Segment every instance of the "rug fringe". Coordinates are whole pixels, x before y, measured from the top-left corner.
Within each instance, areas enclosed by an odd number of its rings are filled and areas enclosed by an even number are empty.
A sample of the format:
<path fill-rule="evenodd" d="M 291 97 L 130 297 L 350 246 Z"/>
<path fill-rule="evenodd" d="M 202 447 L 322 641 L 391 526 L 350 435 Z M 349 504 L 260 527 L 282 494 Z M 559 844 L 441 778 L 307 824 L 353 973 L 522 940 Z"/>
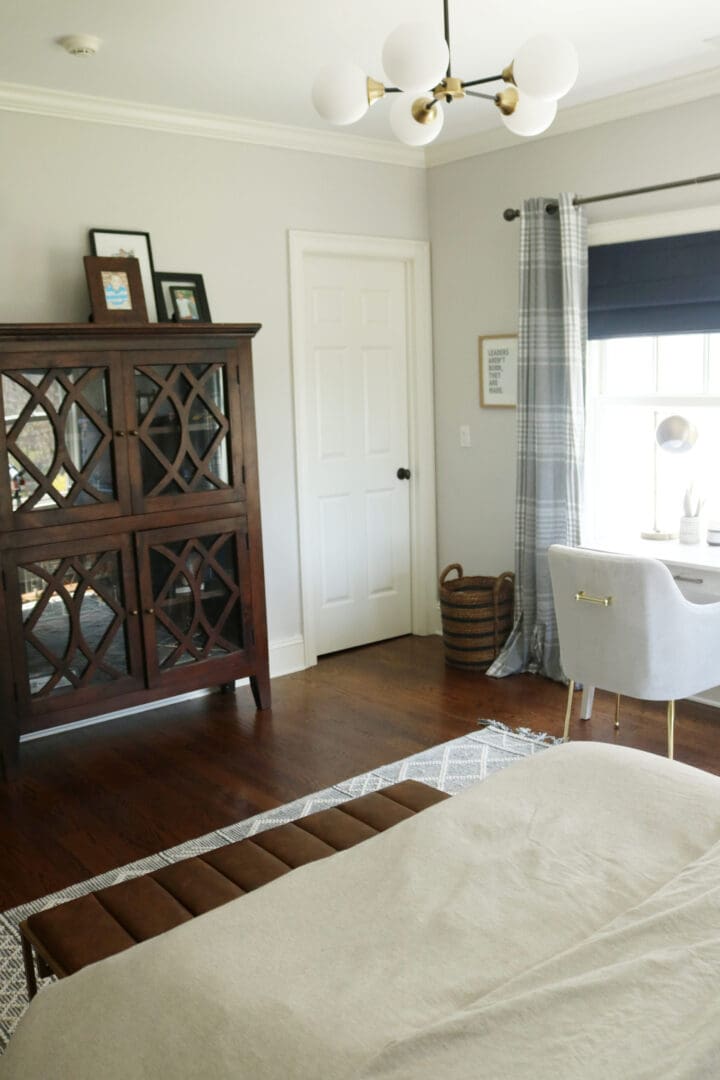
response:
<path fill-rule="evenodd" d="M 531 742 L 546 745 L 557 745 L 563 742 L 562 738 L 556 737 L 544 732 L 536 732 L 527 727 L 522 727 L 512 728 L 502 722 L 494 720 L 481 719 L 477 721 L 478 725 L 507 734 L 519 737 Z"/>

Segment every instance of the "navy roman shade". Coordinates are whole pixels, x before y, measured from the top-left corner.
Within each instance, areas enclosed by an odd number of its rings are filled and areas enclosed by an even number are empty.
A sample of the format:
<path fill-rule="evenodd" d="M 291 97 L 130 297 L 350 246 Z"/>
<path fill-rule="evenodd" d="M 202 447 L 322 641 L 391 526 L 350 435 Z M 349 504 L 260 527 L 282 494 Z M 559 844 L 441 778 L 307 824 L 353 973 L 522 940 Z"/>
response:
<path fill-rule="evenodd" d="M 589 254 L 588 335 L 590 339 L 683 333 L 720 332 L 720 230 L 608 245 L 590 246 Z"/>

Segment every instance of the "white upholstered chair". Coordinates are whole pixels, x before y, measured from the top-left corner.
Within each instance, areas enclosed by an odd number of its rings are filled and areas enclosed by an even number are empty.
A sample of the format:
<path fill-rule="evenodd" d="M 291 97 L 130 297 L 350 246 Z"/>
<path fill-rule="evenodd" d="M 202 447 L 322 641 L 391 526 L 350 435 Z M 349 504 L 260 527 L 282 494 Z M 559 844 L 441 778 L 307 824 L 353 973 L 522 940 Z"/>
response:
<path fill-rule="evenodd" d="M 563 669 L 570 680 L 563 737 L 568 740 L 574 685 L 582 682 L 590 704 L 583 713 L 588 717 L 595 687 L 622 694 L 641 699 L 667 701 L 668 757 L 673 758 L 675 701 L 720 684 L 720 602 L 694 603 L 684 597 L 667 566 L 655 559 L 606 553 L 587 549 L 553 545 L 548 552 Z"/>

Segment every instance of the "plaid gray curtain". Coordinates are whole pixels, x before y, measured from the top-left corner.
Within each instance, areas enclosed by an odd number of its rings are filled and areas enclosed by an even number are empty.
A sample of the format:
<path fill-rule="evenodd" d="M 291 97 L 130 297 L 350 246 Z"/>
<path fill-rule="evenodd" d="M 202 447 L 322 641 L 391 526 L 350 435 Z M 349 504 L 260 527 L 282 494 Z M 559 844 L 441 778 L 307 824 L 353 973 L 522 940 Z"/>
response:
<path fill-rule="evenodd" d="M 520 303 L 518 351 L 518 445 L 515 532 L 515 623 L 509 639 L 487 673 L 497 677 L 525 671 L 563 681 L 547 554 L 550 543 L 579 544 L 585 413 L 585 366 L 587 314 L 587 243 L 584 210 L 573 206 L 570 193 L 559 196 L 559 213 L 550 215 L 546 210 L 549 200 L 540 197 L 526 201 L 521 212 Z"/>

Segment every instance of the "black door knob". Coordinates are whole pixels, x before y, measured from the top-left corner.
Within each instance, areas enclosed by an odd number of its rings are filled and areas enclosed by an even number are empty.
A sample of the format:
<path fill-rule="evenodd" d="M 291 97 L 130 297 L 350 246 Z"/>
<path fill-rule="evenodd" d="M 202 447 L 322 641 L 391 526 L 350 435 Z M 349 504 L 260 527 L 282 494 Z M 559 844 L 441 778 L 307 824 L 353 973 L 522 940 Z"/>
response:
<path fill-rule="evenodd" d="M 405 479 L 405 480 L 410 479 L 411 474 L 409 469 L 401 467 L 397 469 L 397 478 L 402 480 Z"/>

